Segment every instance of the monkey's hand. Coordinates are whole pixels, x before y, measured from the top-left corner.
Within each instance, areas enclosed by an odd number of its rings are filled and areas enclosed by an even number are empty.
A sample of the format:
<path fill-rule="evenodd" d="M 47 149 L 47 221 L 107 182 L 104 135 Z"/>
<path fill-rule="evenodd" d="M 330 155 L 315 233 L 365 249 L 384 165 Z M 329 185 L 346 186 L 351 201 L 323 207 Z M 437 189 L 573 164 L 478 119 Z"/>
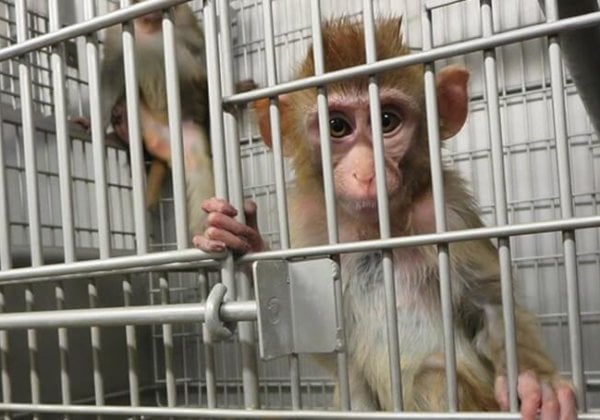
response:
<path fill-rule="evenodd" d="M 70 122 L 81 128 L 83 131 L 88 132 L 90 131 L 91 123 L 90 119 L 87 117 L 81 116 L 79 117 L 75 117 L 70 119 Z"/>
<path fill-rule="evenodd" d="M 553 378 L 540 378 L 532 371 L 527 371 L 519 373 L 517 384 L 517 392 L 520 403 L 520 411 L 523 420 L 536 420 L 539 409 L 540 420 L 573 420 L 577 418 L 576 403 L 575 394 L 571 384 L 567 381 L 557 376 Z M 497 376 L 495 383 L 495 393 L 496 399 L 501 409 L 507 411 L 509 408 L 509 401 L 507 380 L 505 376 Z"/>
<path fill-rule="evenodd" d="M 206 252 L 221 252 L 228 249 L 236 253 L 241 254 L 260 251 L 264 249 L 264 243 L 258 229 L 257 220 L 257 208 L 255 203 L 250 200 L 246 200 L 244 204 L 244 212 L 247 224 L 240 223 L 235 218 L 239 212 L 232 205 L 225 200 L 214 197 L 204 201 L 202 204 L 202 210 L 208 214 L 205 223 L 205 232 L 201 235 L 196 235 L 193 239 L 194 246 Z"/>

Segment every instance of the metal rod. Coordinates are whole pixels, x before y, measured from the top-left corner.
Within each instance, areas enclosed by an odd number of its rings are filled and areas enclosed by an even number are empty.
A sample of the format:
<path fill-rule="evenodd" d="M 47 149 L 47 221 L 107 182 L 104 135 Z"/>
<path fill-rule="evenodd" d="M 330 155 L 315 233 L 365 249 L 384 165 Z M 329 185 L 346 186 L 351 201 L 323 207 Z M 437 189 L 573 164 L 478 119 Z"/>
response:
<path fill-rule="evenodd" d="M 137 362 L 138 356 L 136 331 L 133 323 L 126 323 L 125 328 L 127 354 L 128 370 L 129 390 L 130 406 L 139 406 L 140 402 L 139 381 L 137 369 Z M 131 297 L 133 293 L 131 283 L 127 278 L 122 282 L 123 292 L 123 308 L 126 309 L 131 306 Z"/>
<path fill-rule="evenodd" d="M 465 55 L 469 53 L 546 36 L 566 31 L 570 31 L 600 24 L 600 12 L 596 12 L 549 23 L 543 23 L 519 29 L 515 29 L 486 38 L 478 38 L 407 55 L 383 60 L 377 62 L 329 72 L 320 76 L 314 76 L 253 90 L 249 92 L 239 93 L 223 99 L 224 103 L 228 105 L 242 104 L 263 98 L 276 96 L 294 91 L 316 87 L 358 77 L 372 75 L 416 64 L 421 64 L 460 55 Z"/>
<path fill-rule="evenodd" d="M 117 416 L 172 417 L 195 418 L 233 418 L 276 419 L 284 418 L 297 419 L 338 419 L 342 417 L 349 419 L 389 419 L 422 420 L 428 419 L 441 420 L 516 420 L 521 418 L 520 413 L 481 412 L 439 413 L 440 412 L 422 413 L 409 412 L 403 413 L 377 412 L 345 412 L 326 410 L 293 411 L 281 410 L 210 409 L 182 407 L 138 407 L 116 406 L 63 405 L 41 404 L 7 403 L 9 404 L 0 403 L 0 410 L 18 412 L 59 413 L 85 414 L 90 415 L 99 414 Z M 587 420 L 600 420 L 600 413 L 588 413 L 586 414 L 578 414 L 578 419 Z"/>
<path fill-rule="evenodd" d="M 34 267 L 43 265 L 40 214 L 38 195 L 36 154 L 32 99 L 33 95 L 28 57 L 21 57 L 18 65 L 22 122 L 22 134 L 24 149 L 25 173 L 29 237 L 29 244 L 31 255 L 31 265 Z M 36 330 L 28 329 L 27 334 L 27 339 L 29 370 L 29 375 L 31 402 L 37 404 L 41 402 L 41 393 L 37 362 L 38 347 L 37 342 L 37 334 Z M 15 18 L 17 34 L 17 42 L 24 42 L 27 38 L 27 7 L 26 0 L 15 0 Z M 28 286 L 25 290 L 25 301 L 26 311 L 32 311 L 34 302 L 34 293 Z M 34 419 L 39 418 L 35 414 Z"/>
<path fill-rule="evenodd" d="M 184 158 L 182 124 L 180 90 L 179 71 L 177 67 L 177 53 L 175 39 L 175 29 L 173 21 L 173 9 L 163 12 L 162 28 L 163 32 L 164 53 L 168 117 L 169 127 L 169 136 L 171 155 L 171 169 L 173 188 L 174 213 L 177 249 L 184 249 L 189 246 L 188 221 L 190 216 L 187 212 L 186 185 L 186 177 L 184 165 Z"/>
<path fill-rule="evenodd" d="M 185 2 L 190 0 L 148 0 L 124 9 L 120 9 L 94 18 L 83 22 L 71 24 L 56 31 L 53 31 L 4 48 L 0 52 L 0 61 L 6 60 L 32 52 L 36 51 L 57 43 L 81 36 L 85 36 L 114 25 L 122 23 L 157 10 L 165 9 Z"/>
<path fill-rule="evenodd" d="M 561 214 L 563 218 L 570 218 L 574 216 L 571 183 L 571 174 L 568 139 L 564 98 L 564 87 L 561 54 L 561 49 L 558 36 L 550 36 L 548 50 L 549 54 L 554 127 L 556 142 L 556 150 L 558 165 L 559 191 Z M 565 273 L 567 286 L 567 293 L 569 336 L 572 376 L 576 391 L 578 407 L 584 413 L 587 409 L 583 360 L 583 352 L 581 322 L 581 315 L 575 234 L 573 230 L 563 230 L 563 246 Z M 548 22 L 555 22 L 558 18 L 558 12 L 556 0 L 546 0 L 546 14 Z"/>
<path fill-rule="evenodd" d="M 319 86 L 317 93 L 317 106 L 319 121 L 319 129 L 324 191 L 328 237 L 329 244 L 335 244 L 339 242 L 339 236 L 337 219 L 331 146 L 330 139 L 328 102 L 326 86 Z M 315 75 L 320 75 L 325 73 L 324 55 L 321 22 L 321 8 L 319 0 L 311 0 L 311 21 L 313 48 L 313 58 L 315 69 Z M 337 351 L 338 381 L 339 385 L 340 407 L 345 410 L 351 410 L 349 377 L 347 355 L 346 351 Z M 346 341 L 343 310 L 342 285 L 341 276 L 334 280 L 336 300 L 336 320 L 340 333 L 340 348 L 346 349 Z"/>
<path fill-rule="evenodd" d="M 8 197 L 6 173 L 6 165 L 4 153 L 5 138 L 3 117 L 0 113 L 0 271 L 10 270 L 12 266 L 10 231 L 10 222 L 8 208 Z M 0 331 L 0 371 L 2 394 L 2 402 L 7 403 L 11 402 L 12 398 L 12 386 L 9 368 L 9 363 L 8 359 L 10 350 L 9 339 L 7 331 Z M 6 300 L 4 287 L 0 287 L 0 313 L 5 311 Z M 10 416 L 6 412 L 3 416 L 5 420 L 9 420 Z"/>
<path fill-rule="evenodd" d="M 87 60 L 91 126 L 94 173 L 94 180 L 98 229 L 98 243 L 100 260 L 110 258 L 110 236 L 108 203 L 106 169 L 104 128 L 102 122 L 104 118 L 100 98 L 100 92 L 99 47 L 96 33 L 91 33 L 86 38 L 86 52 Z M 101 364 L 101 333 L 98 327 L 90 327 L 90 343 L 91 341 L 95 401 L 96 405 L 104 405 L 104 383 Z M 98 294 L 95 280 L 91 280 L 88 284 L 88 299 L 90 308 L 96 308 L 98 299 Z M 86 0 L 84 4 L 84 19 L 88 21 L 94 19 L 95 13 L 95 0 Z"/>
<path fill-rule="evenodd" d="M 162 325 L 165 373 L 165 378 L 167 394 L 167 406 L 172 407 L 176 406 L 177 397 L 173 360 L 173 355 L 174 351 L 173 346 L 173 327 L 171 323 L 165 323 Z M 169 285 L 167 279 L 162 276 L 159 280 L 160 293 L 162 305 L 169 305 Z"/>
<path fill-rule="evenodd" d="M 382 264 L 385 293 L 385 307 L 388 348 L 388 360 L 390 372 L 391 390 L 391 399 L 395 411 L 401 411 L 403 407 L 400 350 L 398 327 L 396 295 L 394 276 L 394 264 L 392 250 L 384 250 Z M 380 238 L 386 239 L 391 237 L 391 230 L 389 212 L 389 205 L 386 182 L 385 162 L 381 113 L 381 106 L 379 98 L 379 87 L 375 76 L 369 76 L 369 83 L 368 87 L 370 108 L 370 119 L 372 131 L 372 139 L 375 169 L 375 176 L 377 195 L 377 203 Z M 377 61 L 376 40 L 373 5 L 371 0 L 363 0 L 363 15 L 366 55 L 366 63 L 373 63 Z"/>
<path fill-rule="evenodd" d="M 90 276 L 98 273 L 109 272 L 117 270 L 131 269 L 138 267 L 147 269 L 159 269 L 161 265 L 169 266 L 175 263 L 192 263 L 201 262 L 210 255 L 196 249 L 185 249 L 187 250 L 157 252 L 150 254 L 125 256 L 121 257 L 114 257 L 107 259 L 84 261 L 35 267 L 19 268 L 0 272 L 0 283 L 11 281 L 26 281 L 38 277 L 50 277 L 75 275 L 88 273 Z M 213 255 L 222 257 L 223 254 L 215 254 Z M 215 265 L 214 261 L 208 265 L 210 266 Z M 207 259 L 207 264 L 211 261 Z"/>
<path fill-rule="evenodd" d="M 288 249 L 290 245 L 287 204 L 282 140 L 279 110 L 277 98 L 271 97 L 269 105 L 269 112 L 271 131 L 271 138 L 274 168 L 278 223 L 281 249 Z M 268 86 L 277 85 L 277 68 L 275 48 L 272 4 L 271 0 L 264 0 L 263 4 L 263 24 L 264 28 L 267 81 Z M 301 394 L 301 383 L 299 359 L 297 354 L 292 354 L 288 357 L 290 374 L 292 407 L 297 410 L 302 407 Z"/>
<path fill-rule="evenodd" d="M 136 248 L 138 255 L 146 254 L 148 250 L 148 241 L 146 223 L 146 209 L 144 192 L 145 184 L 144 180 L 145 176 L 142 133 L 140 121 L 140 108 L 139 87 L 135 55 L 136 44 L 135 39 L 135 30 L 133 22 L 125 22 L 122 28 L 122 34 L 125 80 L 125 91 L 129 135 L 130 139 L 129 143 L 131 164 L 133 208 L 133 212 L 135 228 Z M 121 7 L 126 7 L 130 5 L 131 0 L 121 0 Z"/>
<path fill-rule="evenodd" d="M 244 407 L 252 409 L 260 408 L 258 382 L 257 354 L 255 340 L 256 334 L 253 322 L 243 322 L 238 324 L 238 341 L 241 348 L 242 368 L 242 376 Z M 229 187 L 229 199 L 236 209 L 244 209 L 240 145 L 238 134 L 237 114 L 240 110 L 235 108 L 234 113 L 224 113 L 225 138 Z M 230 3 L 225 1 L 219 1 L 219 11 L 221 47 L 222 82 L 223 94 L 228 95 L 234 93 L 234 85 L 233 78 L 234 72 L 230 15 L 229 17 Z M 238 287 L 238 300 L 248 300 L 253 299 L 252 280 L 245 269 L 237 273 Z M 238 219 L 241 223 L 246 223 L 244 211 L 239 211 Z"/>
<path fill-rule="evenodd" d="M 75 258 L 75 242 L 72 191 L 72 183 L 70 153 L 70 139 L 68 135 L 65 77 L 64 46 L 61 44 L 54 47 L 51 54 L 54 101 L 54 107 L 60 190 L 61 214 L 64 255 L 65 263 L 73 262 Z M 69 369 L 69 347 L 67 330 L 62 328 L 58 330 L 58 339 L 60 356 L 61 378 L 61 395 L 63 404 L 69 404 L 71 400 Z M 49 0 L 49 26 L 51 31 L 59 30 L 60 26 L 60 12 L 58 0 Z M 57 281 L 55 288 L 55 294 L 58 311 L 64 308 L 65 296 L 62 283 Z"/>
<path fill-rule="evenodd" d="M 205 380 L 207 392 L 207 406 L 209 409 L 216 408 L 217 404 L 216 387 L 216 373 L 214 344 L 211 339 L 210 333 L 206 324 L 202 324 L 202 338 L 204 350 L 205 368 Z M 201 301 L 206 302 L 208 296 L 209 280 L 206 272 L 201 271 L 198 275 L 198 285 Z"/>
<path fill-rule="evenodd" d="M 487 106 L 493 175 L 496 224 L 501 227 L 508 224 L 503 145 L 500 117 L 496 58 L 494 49 L 484 51 L 485 86 L 486 86 Z M 513 293 L 510 242 L 509 238 L 501 237 L 498 241 L 498 253 L 499 257 L 503 315 L 504 325 L 508 389 L 510 410 L 514 412 L 518 411 L 517 379 L 518 369 L 514 300 Z M 493 36 L 493 14 L 491 0 L 481 0 L 482 36 L 487 37 Z"/>
<path fill-rule="evenodd" d="M 446 232 L 446 211 L 444 191 L 444 181 L 439 125 L 439 118 L 437 105 L 436 82 L 433 63 L 426 63 L 424 67 L 424 84 L 425 92 L 427 129 L 429 144 L 429 152 L 431 168 L 432 192 L 433 198 L 436 233 Z M 452 413 L 458 409 L 458 397 L 456 363 L 456 353 L 454 335 L 453 308 L 451 282 L 450 273 L 451 269 L 450 264 L 449 246 L 445 244 L 438 244 L 438 257 L 440 292 L 444 337 L 444 349 L 448 408 Z M 432 16 L 430 10 L 424 9 L 422 15 L 423 49 L 426 51 L 432 48 Z"/>

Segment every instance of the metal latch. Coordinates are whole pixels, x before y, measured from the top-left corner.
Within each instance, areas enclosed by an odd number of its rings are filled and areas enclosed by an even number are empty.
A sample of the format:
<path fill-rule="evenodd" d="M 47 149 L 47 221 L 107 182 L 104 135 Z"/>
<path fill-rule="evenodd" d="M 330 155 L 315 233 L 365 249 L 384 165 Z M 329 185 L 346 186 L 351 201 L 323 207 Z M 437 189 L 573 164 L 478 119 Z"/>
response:
<path fill-rule="evenodd" d="M 283 260 L 274 260 L 256 261 L 253 265 L 253 270 L 258 311 L 259 349 L 261 357 L 266 360 L 295 353 L 323 353 L 336 351 L 337 341 L 337 330 L 335 304 L 334 279 L 339 277 L 339 267 L 332 259 L 317 259 L 297 262 L 291 262 Z"/>

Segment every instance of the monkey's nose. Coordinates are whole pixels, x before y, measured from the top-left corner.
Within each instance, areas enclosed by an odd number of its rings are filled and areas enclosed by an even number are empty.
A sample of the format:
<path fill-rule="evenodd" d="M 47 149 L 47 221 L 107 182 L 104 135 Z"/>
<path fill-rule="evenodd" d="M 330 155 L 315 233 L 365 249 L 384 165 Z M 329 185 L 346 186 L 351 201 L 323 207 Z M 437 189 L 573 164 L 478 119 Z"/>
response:
<path fill-rule="evenodd" d="M 361 173 L 355 172 L 354 171 L 353 176 L 359 183 L 364 184 L 371 184 L 374 178 L 375 174 L 373 172 L 365 173 Z"/>

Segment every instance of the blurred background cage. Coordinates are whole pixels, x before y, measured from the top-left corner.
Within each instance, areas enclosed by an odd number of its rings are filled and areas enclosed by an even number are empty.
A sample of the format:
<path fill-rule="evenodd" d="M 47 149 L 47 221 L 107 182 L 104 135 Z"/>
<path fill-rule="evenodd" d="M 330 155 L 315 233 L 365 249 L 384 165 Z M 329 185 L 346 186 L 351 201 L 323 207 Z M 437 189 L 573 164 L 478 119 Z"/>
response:
<path fill-rule="evenodd" d="M 93 142 L 89 134 L 66 122 L 71 118 L 90 114 L 90 72 L 101 51 L 102 33 L 92 32 L 108 24 L 126 20 L 116 14 L 121 4 L 107 0 L 0 0 L 0 102 L 2 153 L 0 227 L 0 324 L 0 359 L 2 398 L 0 409 L 7 418 L 58 415 L 183 416 L 232 417 L 244 414 L 209 409 L 293 409 L 324 410 L 330 407 L 334 380 L 303 354 L 299 356 L 299 388 L 295 390 L 288 360 L 258 361 L 255 330 L 241 340 L 237 335 L 219 343 L 206 343 L 206 326 L 189 316 L 195 305 L 205 302 L 213 285 L 219 282 L 220 260 L 202 259 L 199 251 L 179 247 L 175 235 L 172 190 L 168 182 L 158 207 L 145 216 L 141 228 L 132 193 L 134 186 L 127 150 L 116 144 Z M 495 47 L 499 112 L 506 181 L 508 221 L 512 225 L 562 219 L 557 147 L 548 34 Z M 288 82 L 311 41 L 311 8 L 320 3 L 322 16 L 361 15 L 364 1 L 236 0 L 227 2 L 189 2 L 201 22 L 208 13 L 229 11 L 231 43 L 219 35 L 221 64 L 231 60 L 234 80 L 253 78 L 261 88 L 270 84 L 268 53 L 274 47 L 276 68 L 275 82 Z M 510 237 L 512 264 L 524 296 L 524 305 L 538 314 L 548 350 L 564 375 L 572 375 L 572 365 L 565 269 L 561 231 Z M 443 155 L 445 163 L 457 167 L 471 183 L 487 226 L 495 226 L 498 207 L 495 203 L 489 111 L 489 92 L 486 87 L 483 51 L 479 50 L 435 62 L 439 65 L 458 62 L 470 69 L 470 114 L 465 128 L 448 143 Z M 600 410 L 600 236 L 598 224 L 575 232 L 585 390 L 589 419 Z M 600 142 L 567 68 L 562 82 L 565 106 L 574 218 L 600 215 Z M 423 6 L 428 5 L 433 23 L 433 48 L 467 43 L 485 36 L 480 0 L 449 1 L 375 0 L 375 14 L 403 14 L 403 37 L 411 50 L 421 52 Z M 261 230 L 271 249 L 280 248 L 272 152 L 263 145 L 250 110 L 242 108 L 234 135 L 240 145 L 244 197 L 257 201 Z M 521 29 L 542 27 L 547 20 L 537 0 L 491 0 L 493 34 L 509 34 Z M 189 314 L 172 324 L 160 324 L 179 303 Z M 181 1 L 151 0 L 157 10 Z M 129 308 L 147 310 L 144 323 Z M 272 16 L 273 40 L 267 39 L 268 17 Z M 257 387 L 249 398 L 247 386 L 255 379 Z M 94 308 L 113 308 L 104 312 L 85 312 Z M 286 170 L 287 181 L 293 184 L 293 172 Z M 97 158 L 106 147 L 106 160 Z M 597 11 L 589 16 L 600 22 Z M 216 35 L 206 39 L 216 44 Z"/>

